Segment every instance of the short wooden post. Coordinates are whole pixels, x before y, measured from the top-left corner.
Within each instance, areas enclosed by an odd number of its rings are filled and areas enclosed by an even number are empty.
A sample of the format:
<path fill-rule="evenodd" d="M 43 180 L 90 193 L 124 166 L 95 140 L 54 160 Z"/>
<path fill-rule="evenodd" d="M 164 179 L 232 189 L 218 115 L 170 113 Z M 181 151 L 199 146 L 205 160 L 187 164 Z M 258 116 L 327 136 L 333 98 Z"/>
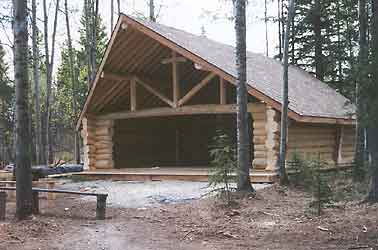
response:
<path fill-rule="evenodd" d="M 39 193 L 37 191 L 33 191 L 32 194 L 32 213 L 35 214 L 39 214 Z"/>
<path fill-rule="evenodd" d="M 16 194 L 15 196 L 16 192 L 16 191 L 11 190 L 9 191 L 8 192 L 8 196 L 9 200 L 13 200 L 11 201 L 15 200 Z M 13 183 L 8 183 L 7 182 L 6 187 L 15 187 L 15 182 L 11 182 Z"/>
<path fill-rule="evenodd" d="M 106 210 L 106 206 L 107 194 L 100 194 L 102 195 L 97 195 L 97 202 L 96 215 L 96 219 L 100 220 L 104 220 L 105 218 Z"/>
<path fill-rule="evenodd" d="M 1 221 L 5 220 L 6 212 L 6 201 L 7 193 L 5 192 L 0 192 L 0 219 Z"/>
<path fill-rule="evenodd" d="M 47 188 L 50 189 L 54 189 L 55 187 L 55 182 L 53 181 L 48 181 L 47 184 Z M 54 193 L 48 193 L 47 195 L 47 199 L 50 200 L 55 200 L 56 198 L 56 194 Z"/>

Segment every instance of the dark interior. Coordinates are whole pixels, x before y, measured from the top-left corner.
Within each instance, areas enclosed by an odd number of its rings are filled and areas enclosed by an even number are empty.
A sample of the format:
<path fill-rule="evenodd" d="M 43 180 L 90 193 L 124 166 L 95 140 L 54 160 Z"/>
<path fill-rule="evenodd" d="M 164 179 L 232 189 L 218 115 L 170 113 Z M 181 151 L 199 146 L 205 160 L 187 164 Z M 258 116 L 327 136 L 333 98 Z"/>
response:
<path fill-rule="evenodd" d="M 159 117 L 139 118 L 124 120 L 117 120 L 115 124 L 114 139 L 114 159 L 116 168 L 157 167 L 172 167 L 177 166 L 204 167 L 210 164 L 209 149 L 214 136 L 219 129 L 230 136 L 235 143 L 236 140 L 235 115 L 227 114 L 216 115 L 198 115 Z"/>

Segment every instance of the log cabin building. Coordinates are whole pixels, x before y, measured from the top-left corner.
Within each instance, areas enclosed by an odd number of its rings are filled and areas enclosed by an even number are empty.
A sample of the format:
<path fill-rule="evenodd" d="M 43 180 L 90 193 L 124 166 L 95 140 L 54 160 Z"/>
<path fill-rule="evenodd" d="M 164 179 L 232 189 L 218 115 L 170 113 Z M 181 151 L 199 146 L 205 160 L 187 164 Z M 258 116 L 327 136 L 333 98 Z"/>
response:
<path fill-rule="evenodd" d="M 233 47 L 199 36 L 159 24 L 133 18 L 122 14 L 119 18 L 94 81 L 91 87 L 77 124 L 83 138 L 85 166 L 91 170 L 162 167 L 207 167 L 209 163 L 209 143 L 217 130 L 221 130 L 236 140 L 236 71 Z M 307 159 L 316 156 L 332 164 L 347 164 L 353 162 L 354 148 L 354 120 L 351 115 L 354 109 L 351 105 L 347 106 L 348 100 L 333 89 L 306 72 L 294 66 L 289 67 L 289 98 L 288 159 L 295 151 Z M 283 67 L 279 61 L 258 54 L 247 52 L 248 112 L 252 113 L 253 141 L 253 172 L 276 174 L 276 166 L 279 150 L 281 96 Z"/>

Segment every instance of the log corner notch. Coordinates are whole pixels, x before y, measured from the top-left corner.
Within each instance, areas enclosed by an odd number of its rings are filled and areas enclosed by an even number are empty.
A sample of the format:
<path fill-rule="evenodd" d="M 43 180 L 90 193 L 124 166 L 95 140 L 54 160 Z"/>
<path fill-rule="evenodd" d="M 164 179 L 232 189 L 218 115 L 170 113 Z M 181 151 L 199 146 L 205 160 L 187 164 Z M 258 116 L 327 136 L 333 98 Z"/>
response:
<path fill-rule="evenodd" d="M 253 132 L 254 154 L 254 159 L 252 164 L 254 170 L 277 172 L 277 166 L 279 143 L 279 134 L 280 130 L 279 119 L 279 113 L 270 106 L 262 103 L 256 105 L 249 109 L 249 112 L 252 112 L 254 120 L 253 123 Z"/>
<path fill-rule="evenodd" d="M 104 169 L 114 169 L 113 150 L 113 142 L 114 120 L 98 120 L 92 117 L 85 117 L 82 121 L 82 126 L 81 135 L 83 139 L 84 163 L 84 167 L 89 170 Z"/>

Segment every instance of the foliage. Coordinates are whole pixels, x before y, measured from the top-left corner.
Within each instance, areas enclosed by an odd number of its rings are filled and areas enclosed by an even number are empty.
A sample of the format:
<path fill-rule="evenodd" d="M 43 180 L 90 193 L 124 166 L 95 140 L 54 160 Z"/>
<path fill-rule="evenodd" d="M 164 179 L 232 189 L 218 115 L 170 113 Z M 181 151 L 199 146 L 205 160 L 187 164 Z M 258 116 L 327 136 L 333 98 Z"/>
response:
<path fill-rule="evenodd" d="M 209 176 L 209 186 L 214 188 L 215 191 L 220 191 L 219 193 L 222 198 L 226 198 L 229 205 L 232 200 L 231 193 L 232 189 L 231 183 L 236 182 L 236 176 L 235 174 L 237 170 L 236 157 L 236 152 L 235 145 L 231 141 L 230 137 L 218 130 L 216 134 L 213 139 L 213 142 L 210 146 L 209 154 L 212 159 L 210 164 L 211 166 Z"/>
<path fill-rule="evenodd" d="M 327 177 L 323 172 L 322 174 L 321 169 L 325 167 L 323 162 L 319 160 L 314 160 L 309 162 L 309 167 L 313 169 L 313 171 L 314 175 L 313 175 L 311 188 L 312 188 L 313 201 L 310 203 L 310 207 L 313 207 L 316 211 L 317 215 L 320 216 L 322 212 L 323 206 L 330 203 L 332 199 L 332 191 Z"/>
<path fill-rule="evenodd" d="M 319 159 L 305 160 L 299 155 L 296 151 L 292 156 L 290 163 L 291 169 L 293 173 L 290 177 L 290 182 L 297 187 L 301 187 L 307 192 L 311 193 L 313 198 L 310 204 L 310 208 L 315 208 L 317 215 L 320 215 L 324 206 L 332 201 L 332 192 L 328 176 L 321 170 L 326 168 L 326 164 Z"/>
<path fill-rule="evenodd" d="M 352 99 L 354 99 L 356 74 L 358 70 L 355 67 L 357 61 L 358 41 L 358 14 L 357 1 L 347 0 L 316 0 L 320 2 L 320 37 L 316 37 L 314 26 L 317 19 L 317 14 L 315 1 L 307 0 L 297 0 L 295 9 L 294 28 L 290 40 L 289 47 L 289 54 L 291 63 L 300 67 L 308 72 L 315 74 L 317 62 L 321 61 L 321 70 L 322 74 L 321 79 L 342 94 Z M 321 57 L 315 56 L 315 47 L 316 39 L 321 40 Z M 282 18 L 275 21 L 285 21 L 287 18 L 287 14 Z M 287 1 L 283 1 L 285 9 L 287 7 Z"/>
<path fill-rule="evenodd" d="M 12 145 L 13 137 L 14 110 L 14 92 L 13 85 L 12 81 L 8 78 L 8 66 L 5 62 L 5 51 L 0 43 L 0 161 L 7 161 L 11 160 L 12 155 L 10 145 Z"/>

